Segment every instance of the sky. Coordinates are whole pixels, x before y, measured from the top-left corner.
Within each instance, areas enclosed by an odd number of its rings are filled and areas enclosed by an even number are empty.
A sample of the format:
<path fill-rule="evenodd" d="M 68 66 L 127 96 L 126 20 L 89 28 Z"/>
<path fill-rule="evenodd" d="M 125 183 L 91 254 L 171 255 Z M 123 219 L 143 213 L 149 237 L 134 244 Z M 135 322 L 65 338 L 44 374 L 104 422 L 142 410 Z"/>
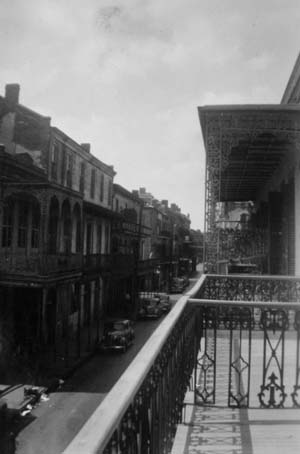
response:
<path fill-rule="evenodd" d="M 205 154 L 196 106 L 219 104 L 279 103 L 299 51 L 300 33 L 300 0 L 52 0 L 0 0 L 0 52 L 1 56 L 0 93 L 4 93 L 5 83 L 17 83 L 21 84 L 20 103 L 52 119 L 51 124 L 61 129 L 79 143 L 91 143 L 91 152 L 102 161 L 114 167 L 117 173 L 114 181 L 129 190 L 144 187 L 159 200 L 166 199 L 178 205 L 184 214 L 190 214 L 192 228 L 203 230 L 204 218 Z"/>

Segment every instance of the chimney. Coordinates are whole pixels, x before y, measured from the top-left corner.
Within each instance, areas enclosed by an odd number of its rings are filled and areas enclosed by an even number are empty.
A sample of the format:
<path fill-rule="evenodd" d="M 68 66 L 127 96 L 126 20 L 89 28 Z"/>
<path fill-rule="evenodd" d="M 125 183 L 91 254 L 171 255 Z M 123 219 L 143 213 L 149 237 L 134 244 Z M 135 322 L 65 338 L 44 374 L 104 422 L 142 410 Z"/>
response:
<path fill-rule="evenodd" d="M 82 143 L 81 146 L 87 153 L 90 153 L 90 147 L 91 147 L 90 143 Z"/>
<path fill-rule="evenodd" d="M 168 200 L 165 200 L 165 199 L 161 201 L 161 204 L 165 206 L 167 209 L 168 207 Z"/>
<path fill-rule="evenodd" d="M 15 106 L 15 105 L 19 103 L 19 99 L 20 85 L 18 84 L 7 84 L 5 87 L 5 99 L 10 108 Z"/>
<path fill-rule="evenodd" d="M 139 188 L 140 195 L 141 194 L 145 194 L 146 192 L 146 188 L 144 187 L 143 187 Z"/>

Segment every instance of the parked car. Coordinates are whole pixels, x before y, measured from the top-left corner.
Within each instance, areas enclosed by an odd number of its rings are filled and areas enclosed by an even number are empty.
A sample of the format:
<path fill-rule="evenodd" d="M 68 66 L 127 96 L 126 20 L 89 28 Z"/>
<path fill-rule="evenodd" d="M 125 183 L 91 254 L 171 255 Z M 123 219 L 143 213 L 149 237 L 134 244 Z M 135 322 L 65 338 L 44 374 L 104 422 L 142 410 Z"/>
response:
<path fill-rule="evenodd" d="M 118 320 L 110 321 L 106 322 L 104 326 L 104 333 L 99 346 L 100 351 L 115 350 L 119 350 L 123 352 L 127 350 L 129 346 L 133 344 L 135 336 L 132 321 L 125 319 Z"/>
<path fill-rule="evenodd" d="M 182 279 L 183 285 L 185 289 L 189 284 L 190 283 L 188 275 L 183 275 L 179 278 Z"/>
<path fill-rule="evenodd" d="M 159 305 L 161 309 L 162 313 L 167 313 L 171 310 L 172 304 L 170 298 L 170 296 L 166 293 L 154 293 L 154 296 L 158 298 L 159 298 Z"/>
<path fill-rule="evenodd" d="M 182 293 L 185 287 L 184 279 L 177 277 L 175 278 L 173 278 L 171 285 L 171 293 Z"/>
<path fill-rule="evenodd" d="M 140 308 L 138 313 L 138 317 L 141 318 L 148 319 L 158 319 L 162 314 L 162 310 L 160 306 L 160 302 L 159 298 L 155 297 L 151 297 L 147 298 L 140 298 Z"/>

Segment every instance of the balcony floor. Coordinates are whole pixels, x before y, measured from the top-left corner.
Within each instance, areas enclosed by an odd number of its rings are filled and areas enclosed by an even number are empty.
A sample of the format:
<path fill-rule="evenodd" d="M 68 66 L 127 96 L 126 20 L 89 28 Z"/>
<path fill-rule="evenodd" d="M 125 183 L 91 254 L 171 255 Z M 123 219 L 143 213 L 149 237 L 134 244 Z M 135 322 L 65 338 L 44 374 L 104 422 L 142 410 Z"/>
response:
<path fill-rule="evenodd" d="M 295 454 L 300 452 L 300 410 L 295 408 L 277 409 L 263 409 L 259 407 L 257 395 L 260 389 L 260 379 L 262 372 L 261 360 L 262 356 L 261 338 L 253 339 L 250 408 L 246 409 L 233 409 L 227 407 L 229 343 L 222 333 L 217 352 L 217 390 L 215 406 L 193 406 L 193 392 L 189 392 L 186 397 L 186 403 L 185 424 L 181 424 L 178 428 L 172 454 L 280 454 Z M 288 365 L 294 364 L 293 372 L 286 382 L 286 392 L 290 395 L 294 378 L 295 362 L 295 352 L 296 342 L 292 339 L 286 339 L 286 348 L 285 367 L 288 371 Z M 291 406 L 291 401 L 287 399 L 287 406 Z"/>

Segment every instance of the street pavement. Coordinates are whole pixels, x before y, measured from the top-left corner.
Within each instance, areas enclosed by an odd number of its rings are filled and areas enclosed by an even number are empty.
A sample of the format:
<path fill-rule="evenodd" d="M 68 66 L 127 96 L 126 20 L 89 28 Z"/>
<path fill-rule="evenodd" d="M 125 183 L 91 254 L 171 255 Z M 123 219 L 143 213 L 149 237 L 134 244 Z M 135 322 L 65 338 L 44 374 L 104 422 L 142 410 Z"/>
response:
<path fill-rule="evenodd" d="M 50 395 L 48 401 L 40 402 L 29 415 L 24 417 L 23 425 L 15 440 L 16 444 L 15 450 L 16 454 L 59 454 L 64 450 L 111 389 L 162 320 L 164 316 L 157 320 L 136 321 L 135 326 L 135 342 L 126 353 L 105 353 L 97 354 L 76 371 L 73 376 L 64 383 L 60 389 Z M 171 295 L 173 305 L 180 298 L 181 294 Z M 199 275 L 195 276 L 190 281 L 190 285 L 187 290 L 193 286 Z"/>

